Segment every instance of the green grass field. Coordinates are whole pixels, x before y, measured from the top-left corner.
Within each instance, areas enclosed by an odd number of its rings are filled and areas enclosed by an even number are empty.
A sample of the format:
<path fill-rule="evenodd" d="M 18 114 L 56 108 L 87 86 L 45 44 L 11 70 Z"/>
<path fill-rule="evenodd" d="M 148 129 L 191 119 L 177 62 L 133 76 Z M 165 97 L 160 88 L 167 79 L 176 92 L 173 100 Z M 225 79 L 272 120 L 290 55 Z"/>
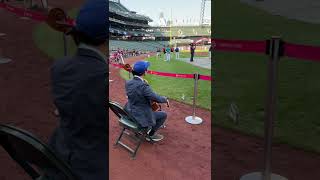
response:
<path fill-rule="evenodd" d="M 263 136 L 264 118 L 264 112 L 266 93 L 267 56 L 250 53 L 220 52 L 215 52 L 214 58 L 216 62 L 213 67 L 213 71 L 216 75 L 214 85 L 213 83 L 214 97 L 212 103 L 214 124 L 220 126 L 236 130 L 248 134 Z M 301 61 L 290 58 L 282 58 L 279 69 L 278 96 L 278 107 L 277 120 L 275 124 L 275 140 L 278 142 L 287 143 L 293 146 L 302 148 L 306 150 L 320 152 L 320 143 L 319 139 L 320 131 L 320 113 L 319 109 L 320 91 L 320 85 L 319 81 L 320 73 L 320 63 Z M 215 19 L 214 30 L 215 38 L 234 39 L 261 40 L 269 39 L 272 35 L 281 35 L 283 39 L 289 42 L 314 45 L 320 46 L 320 25 L 314 25 L 271 15 L 265 12 L 241 3 L 237 0 L 229 0 L 227 1 L 216 1 L 214 7 L 218 7 L 213 10 Z M 228 109 L 231 102 L 235 102 L 238 106 L 240 111 L 240 120 L 238 125 L 234 124 L 227 116 Z"/>
<path fill-rule="evenodd" d="M 145 77 L 150 84 L 154 91 L 162 95 L 181 102 L 188 104 L 192 104 L 192 98 L 194 90 L 194 79 L 185 79 L 165 77 L 147 74 Z M 157 61 L 156 57 L 151 57 L 147 59 L 151 64 L 149 71 L 150 70 L 162 72 L 181 73 L 192 74 L 197 72 L 203 75 L 210 75 L 211 71 L 207 69 L 196 67 L 184 62 L 175 60 L 175 57 L 172 58 L 171 62 L 164 62 L 163 59 Z M 197 106 L 207 109 L 211 109 L 211 82 L 207 81 L 202 81 L 202 79 L 199 83 L 198 91 Z M 123 78 L 128 79 L 128 72 L 121 70 L 120 73 Z M 181 97 L 185 96 L 184 101 Z"/>

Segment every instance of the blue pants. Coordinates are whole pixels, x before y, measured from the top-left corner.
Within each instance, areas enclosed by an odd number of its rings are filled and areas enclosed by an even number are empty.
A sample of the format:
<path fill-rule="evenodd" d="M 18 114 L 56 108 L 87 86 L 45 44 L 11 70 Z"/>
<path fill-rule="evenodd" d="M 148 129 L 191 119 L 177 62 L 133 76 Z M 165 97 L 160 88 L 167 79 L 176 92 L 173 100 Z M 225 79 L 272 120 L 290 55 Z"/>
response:
<path fill-rule="evenodd" d="M 155 116 L 156 121 L 156 125 L 152 127 L 152 130 L 155 132 L 163 125 L 167 118 L 167 114 L 165 112 L 161 111 L 156 111 L 158 112 L 153 112 Z"/>
<path fill-rule="evenodd" d="M 190 61 L 193 62 L 194 54 L 195 53 L 191 53 L 191 56 Z"/>

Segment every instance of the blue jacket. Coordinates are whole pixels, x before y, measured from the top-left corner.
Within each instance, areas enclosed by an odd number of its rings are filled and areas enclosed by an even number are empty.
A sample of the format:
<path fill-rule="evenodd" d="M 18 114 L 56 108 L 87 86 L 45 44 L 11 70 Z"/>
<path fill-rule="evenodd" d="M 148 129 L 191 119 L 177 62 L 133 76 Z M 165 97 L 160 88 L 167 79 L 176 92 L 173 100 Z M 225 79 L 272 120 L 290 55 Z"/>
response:
<path fill-rule="evenodd" d="M 71 166 L 71 168 L 79 178 L 81 180 L 103 180 L 108 179 L 108 119 L 107 104 L 108 94 L 107 90 L 108 86 L 108 74 L 107 65 L 104 58 L 92 50 L 79 48 L 76 56 L 64 58 L 55 62 L 51 69 L 52 91 L 54 103 L 60 114 L 60 120 L 59 124 L 51 138 L 49 144 L 54 151 Z M 60 176 L 54 179 L 62 180 Z"/>
<path fill-rule="evenodd" d="M 146 127 L 155 126 L 156 123 L 153 111 L 152 110 L 151 104 L 151 100 L 153 100 L 159 103 L 165 103 L 167 102 L 167 98 L 162 96 L 160 96 L 153 92 L 153 91 L 150 86 L 137 77 L 134 77 L 133 79 L 126 82 L 126 86 L 125 86 L 128 99 L 128 101 L 126 105 L 125 106 L 125 110 L 137 120 L 142 127 Z"/>

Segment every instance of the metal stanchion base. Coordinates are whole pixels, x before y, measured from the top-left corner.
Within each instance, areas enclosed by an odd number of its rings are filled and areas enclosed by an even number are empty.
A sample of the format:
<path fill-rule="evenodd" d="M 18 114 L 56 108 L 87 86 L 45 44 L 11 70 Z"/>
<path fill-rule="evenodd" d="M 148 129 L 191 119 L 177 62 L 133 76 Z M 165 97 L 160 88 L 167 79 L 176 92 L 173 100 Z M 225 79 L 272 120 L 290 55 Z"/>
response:
<path fill-rule="evenodd" d="M 185 118 L 185 121 L 191 124 L 200 124 L 204 121 L 199 117 L 193 116 L 189 116 Z"/>
<path fill-rule="evenodd" d="M 245 175 L 240 178 L 240 180 L 263 180 L 263 177 L 261 172 L 252 172 L 254 173 L 250 173 Z M 271 174 L 270 180 L 288 180 L 288 179 L 279 175 L 275 174 Z"/>
<path fill-rule="evenodd" d="M 20 19 L 25 20 L 30 20 L 30 18 L 28 17 L 22 16 L 24 17 L 20 17 Z"/>
<path fill-rule="evenodd" d="M 0 64 L 5 64 L 11 62 L 12 60 L 8 58 L 1 58 L 0 56 Z"/>

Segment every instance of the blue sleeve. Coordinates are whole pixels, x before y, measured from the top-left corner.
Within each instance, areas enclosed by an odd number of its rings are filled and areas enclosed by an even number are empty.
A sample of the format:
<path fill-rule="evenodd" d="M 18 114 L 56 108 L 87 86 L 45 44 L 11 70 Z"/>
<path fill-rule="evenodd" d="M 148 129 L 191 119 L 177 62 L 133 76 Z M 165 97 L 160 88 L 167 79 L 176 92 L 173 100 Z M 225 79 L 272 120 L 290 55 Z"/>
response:
<path fill-rule="evenodd" d="M 161 103 L 165 103 L 167 102 L 167 98 L 163 96 L 157 95 L 159 94 L 154 93 L 150 86 L 146 84 L 144 84 L 143 89 L 144 96 L 148 98 L 150 100 L 157 101 L 155 102 Z"/>

